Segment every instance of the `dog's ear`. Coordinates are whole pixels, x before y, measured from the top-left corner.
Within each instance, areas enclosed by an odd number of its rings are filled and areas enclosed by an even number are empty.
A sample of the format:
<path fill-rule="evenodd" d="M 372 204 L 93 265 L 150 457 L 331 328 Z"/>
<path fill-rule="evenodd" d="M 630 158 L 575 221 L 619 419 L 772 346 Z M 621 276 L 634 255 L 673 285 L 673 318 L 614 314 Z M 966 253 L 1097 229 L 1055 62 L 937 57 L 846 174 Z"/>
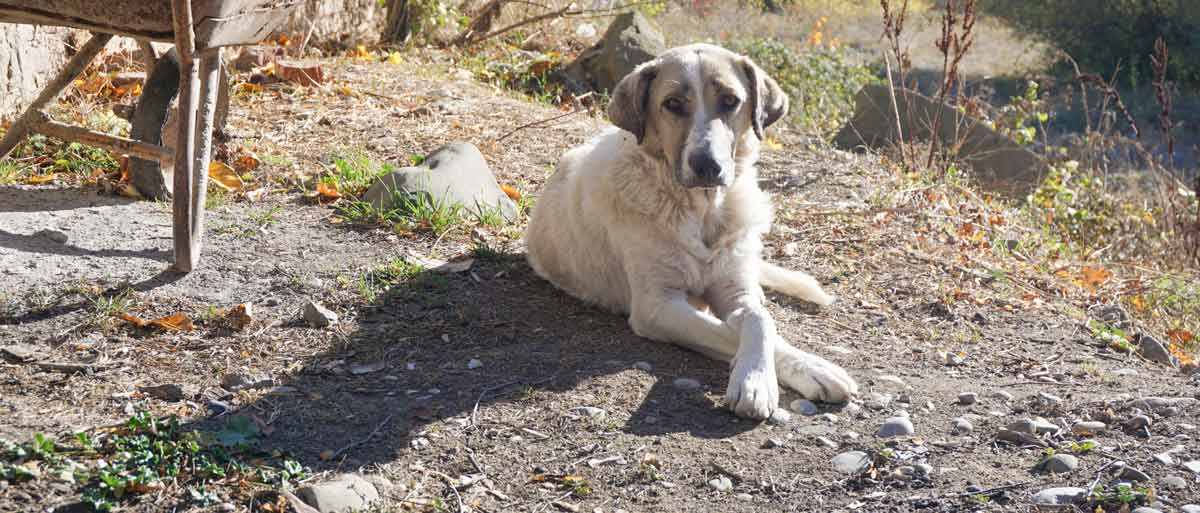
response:
<path fill-rule="evenodd" d="M 618 127 L 634 134 L 639 145 L 643 141 L 645 134 L 645 125 L 648 112 L 647 105 L 649 99 L 650 87 L 658 72 L 657 61 L 651 61 L 640 65 L 622 79 L 613 90 L 607 110 L 608 115 L 612 123 Z"/>
<path fill-rule="evenodd" d="M 743 56 L 742 65 L 743 71 L 746 75 L 750 84 L 749 99 L 749 106 L 752 110 L 752 121 L 754 132 L 761 141 L 764 137 L 764 129 L 770 126 L 787 114 L 789 106 L 789 101 L 787 95 L 774 80 L 770 77 L 749 58 Z"/>

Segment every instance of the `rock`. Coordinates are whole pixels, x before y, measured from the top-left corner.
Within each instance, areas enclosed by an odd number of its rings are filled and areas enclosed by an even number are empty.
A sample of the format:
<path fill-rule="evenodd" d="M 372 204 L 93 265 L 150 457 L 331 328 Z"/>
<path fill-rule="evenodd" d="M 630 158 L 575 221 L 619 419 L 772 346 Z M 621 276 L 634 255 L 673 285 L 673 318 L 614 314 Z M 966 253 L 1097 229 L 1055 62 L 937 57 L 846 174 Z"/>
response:
<path fill-rule="evenodd" d="M 871 395 L 864 403 L 865 407 L 875 410 L 884 410 L 892 403 L 892 396 L 889 394 L 872 393 Z"/>
<path fill-rule="evenodd" d="M 1032 500 L 1033 504 L 1047 506 L 1066 506 L 1074 504 L 1083 500 L 1088 495 L 1088 491 L 1084 488 L 1072 487 L 1056 487 L 1042 490 L 1033 495 Z"/>
<path fill-rule="evenodd" d="M 719 492 L 726 493 L 732 491 L 733 487 L 732 481 L 726 476 L 721 475 L 707 482 L 709 487 Z"/>
<path fill-rule="evenodd" d="M 880 381 L 889 384 L 895 385 L 901 388 L 907 386 L 903 379 L 897 376 L 891 375 L 881 375 L 876 378 Z"/>
<path fill-rule="evenodd" d="M 1081 436 L 1090 436 L 1102 433 L 1107 429 L 1106 423 L 1095 421 L 1086 421 L 1074 424 L 1071 429 L 1072 433 Z"/>
<path fill-rule="evenodd" d="M 1046 446 L 1045 442 L 1036 436 L 1028 432 L 1011 430 L 1012 429 L 1002 429 L 996 434 L 996 439 L 1018 445 L 1023 445 Z"/>
<path fill-rule="evenodd" d="M 855 354 L 854 350 L 841 346 L 835 345 L 831 345 L 824 348 L 829 352 L 848 356 Z"/>
<path fill-rule="evenodd" d="M 610 24 L 602 39 L 589 49 L 580 54 L 579 58 L 567 67 L 567 73 L 570 78 L 585 84 L 598 91 L 611 91 L 622 78 L 628 74 L 638 65 L 652 60 L 667 50 L 664 37 L 651 21 L 638 11 L 634 10 L 617 16 Z"/>
<path fill-rule="evenodd" d="M 138 387 L 139 391 L 147 395 L 161 400 L 174 402 L 189 398 L 194 395 L 194 391 L 187 390 L 184 385 L 174 383 L 148 386 Z"/>
<path fill-rule="evenodd" d="M 1008 402 L 1012 401 L 1015 397 L 1010 393 L 1006 391 L 1000 390 L 993 393 L 992 396 L 1003 401 Z"/>
<path fill-rule="evenodd" d="M 739 500 L 746 501 L 751 501 L 753 500 L 753 496 L 748 493 L 740 493 L 736 495 L 735 494 L 735 498 Z"/>
<path fill-rule="evenodd" d="M 419 166 L 401 168 L 380 178 L 364 193 L 362 200 L 381 210 L 390 210 L 402 207 L 406 194 L 422 194 L 437 204 L 459 205 L 468 210 L 487 209 L 497 209 L 509 222 L 517 218 L 517 206 L 500 187 L 480 151 L 473 145 L 466 142 L 456 141 L 439 148 L 427 156 Z"/>
<path fill-rule="evenodd" d="M 891 417 L 884 421 L 877 433 L 878 437 L 884 438 L 900 436 L 911 436 L 916 432 L 910 419 L 906 417 Z"/>
<path fill-rule="evenodd" d="M 587 406 L 578 407 L 572 408 L 567 412 L 577 417 L 582 418 L 602 419 L 608 415 L 606 411 L 600 408 Z"/>
<path fill-rule="evenodd" d="M 1133 369 L 1125 368 L 1121 368 L 1123 369 L 1118 369 L 1111 371 L 1111 374 L 1118 376 L 1133 376 L 1138 374 L 1137 370 Z"/>
<path fill-rule="evenodd" d="M 867 453 L 860 451 L 850 451 L 839 454 L 832 459 L 832 463 L 835 469 L 840 472 L 846 474 L 856 474 L 867 469 L 872 461 Z"/>
<path fill-rule="evenodd" d="M 1161 510 L 1154 508 L 1142 506 L 1143 507 L 1138 507 L 1134 509 L 1131 513 L 1162 513 Z"/>
<path fill-rule="evenodd" d="M 1095 319 L 1118 329 L 1127 330 L 1132 326 L 1129 315 L 1119 304 L 1107 304 L 1103 305 L 1095 305 L 1089 309 L 1088 314 Z"/>
<path fill-rule="evenodd" d="M 858 403 L 854 402 L 849 402 L 841 409 L 847 416 L 853 417 L 858 416 L 864 413 L 862 406 Z"/>
<path fill-rule="evenodd" d="M 1150 477 L 1145 473 L 1135 468 L 1129 466 L 1125 466 L 1118 475 L 1118 479 L 1133 482 L 1146 482 L 1150 481 Z"/>
<path fill-rule="evenodd" d="M 633 364 L 633 368 L 643 371 L 648 373 L 653 371 L 653 366 L 648 362 L 642 361 L 638 361 Z"/>
<path fill-rule="evenodd" d="M 977 394 L 973 392 L 966 392 L 958 394 L 958 403 L 961 405 L 971 405 L 976 403 L 977 399 Z"/>
<path fill-rule="evenodd" d="M 678 389 L 683 390 L 694 390 L 698 389 L 702 386 L 700 382 L 694 379 L 688 378 L 678 378 L 673 381 L 673 386 Z"/>
<path fill-rule="evenodd" d="M 961 144 L 958 155 L 967 161 L 984 188 L 1022 197 L 1040 182 L 1040 177 L 1046 166 L 1045 162 L 1034 153 L 978 121 L 969 119 L 954 106 L 938 102 L 914 91 L 897 89 L 894 93 L 896 103 L 906 126 L 901 128 L 904 139 L 930 139 L 933 118 L 940 116 L 939 132 L 935 136 L 947 147 Z M 892 147 L 898 140 L 896 117 L 892 107 L 892 93 L 888 86 L 871 84 L 865 86 L 856 94 L 854 114 L 832 141 L 836 146 L 845 150 Z"/>
<path fill-rule="evenodd" d="M 576 27 L 575 34 L 578 38 L 589 39 L 596 36 L 597 32 L 595 25 L 588 23 L 582 23 Z"/>
<path fill-rule="evenodd" d="M 777 425 L 785 425 L 791 420 L 791 414 L 785 408 L 778 408 L 773 411 L 768 419 L 767 419 L 770 424 Z"/>
<path fill-rule="evenodd" d="M 363 375 L 380 371 L 387 368 L 387 361 L 375 361 L 377 362 L 365 363 L 354 363 L 349 366 L 349 372 L 353 375 Z"/>
<path fill-rule="evenodd" d="M 1060 397 L 1044 392 L 1039 392 L 1037 398 L 1039 403 L 1049 406 L 1057 405 L 1062 403 L 1062 399 Z"/>
<path fill-rule="evenodd" d="M 297 489 L 296 494 L 301 500 L 321 513 L 348 513 L 367 509 L 380 500 L 378 492 L 374 485 L 362 477 L 355 474 L 342 474 L 329 481 L 313 484 L 304 485 Z"/>
<path fill-rule="evenodd" d="M 838 444 L 830 439 L 823 436 L 817 436 L 816 439 L 818 443 L 828 448 L 837 448 Z"/>
<path fill-rule="evenodd" d="M 1066 473 L 1075 470 L 1078 466 L 1078 460 L 1075 456 L 1068 454 L 1056 454 L 1043 460 L 1037 465 L 1037 469 L 1047 472 L 1054 473 Z"/>
<path fill-rule="evenodd" d="M 1040 417 L 1033 419 L 1034 434 L 1052 434 L 1057 433 L 1061 429 L 1058 425 L 1051 423 Z"/>
<path fill-rule="evenodd" d="M 44 354 L 37 347 L 25 344 L 11 344 L 13 345 L 0 346 L 0 352 L 4 353 L 10 358 L 18 362 L 27 362 L 37 360 L 43 358 Z"/>
<path fill-rule="evenodd" d="M 769 438 L 763 443 L 762 448 L 767 449 L 771 449 L 778 448 L 786 446 L 786 444 L 783 440 L 776 438 Z"/>
<path fill-rule="evenodd" d="M 1138 350 L 1141 356 L 1150 361 L 1167 365 L 1173 367 L 1178 367 L 1180 363 L 1179 358 L 1172 354 L 1164 344 L 1155 338 L 1149 335 L 1141 334 L 1138 339 Z"/>
<path fill-rule="evenodd" d="M 1187 481 L 1181 477 L 1177 476 L 1169 476 L 1161 480 L 1163 487 L 1173 489 L 1183 489 L 1187 487 Z"/>
<path fill-rule="evenodd" d="M 1124 428 L 1129 431 L 1135 431 L 1140 430 L 1152 424 L 1152 420 L 1146 415 L 1136 415 L 1124 423 Z"/>
<path fill-rule="evenodd" d="M 959 417 L 952 420 L 952 432 L 955 434 L 965 434 L 973 431 L 973 424 L 965 418 Z"/>
<path fill-rule="evenodd" d="M 221 380 L 221 387 L 230 392 L 236 392 L 241 390 L 271 387 L 275 381 L 267 375 L 259 374 L 233 373 L 226 373 Z"/>
<path fill-rule="evenodd" d="M 481 360 L 472 358 L 467 363 L 467 368 L 472 370 L 477 369 L 483 367 L 483 364 Z"/>
<path fill-rule="evenodd" d="M 1159 453 L 1154 455 L 1153 458 L 1160 463 L 1167 466 L 1174 466 L 1176 462 L 1170 453 L 1163 452 L 1165 453 Z"/>
<path fill-rule="evenodd" d="M 1200 460 L 1195 460 L 1193 461 L 1189 461 L 1182 464 L 1184 468 L 1196 474 L 1200 474 Z"/>
<path fill-rule="evenodd" d="M 312 327 L 319 328 L 334 325 L 339 321 L 339 316 L 335 313 L 321 305 L 310 300 L 304 307 L 303 315 L 305 319 Z"/>
<path fill-rule="evenodd" d="M 1181 513 L 1200 513 L 1200 505 L 1188 504 L 1190 505 L 1183 505 L 1180 509 Z"/>
<path fill-rule="evenodd" d="M 791 403 L 791 409 L 804 416 L 810 416 L 815 415 L 818 411 L 817 406 L 812 402 L 806 399 L 799 399 Z"/>
<path fill-rule="evenodd" d="M 934 466 L 924 463 L 918 463 L 914 465 L 916 473 L 919 477 L 926 478 L 932 476 L 934 470 Z"/>
<path fill-rule="evenodd" d="M 41 237 L 56 243 L 63 244 L 67 243 L 70 237 L 64 232 L 58 230 L 44 229 L 31 234 L 35 237 Z"/>
<path fill-rule="evenodd" d="M 1200 400 L 1190 397 L 1166 397 L 1149 396 L 1131 400 L 1130 405 L 1134 407 L 1158 413 L 1163 413 L 1172 408 L 1181 410 L 1189 408 L 1197 404 Z"/>

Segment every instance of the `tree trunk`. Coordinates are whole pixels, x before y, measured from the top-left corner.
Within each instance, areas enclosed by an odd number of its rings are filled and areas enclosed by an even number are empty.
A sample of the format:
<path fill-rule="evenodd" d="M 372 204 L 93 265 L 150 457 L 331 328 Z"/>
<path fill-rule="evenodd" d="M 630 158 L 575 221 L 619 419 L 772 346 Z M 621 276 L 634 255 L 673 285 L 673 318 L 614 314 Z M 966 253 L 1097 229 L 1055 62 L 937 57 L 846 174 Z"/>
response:
<path fill-rule="evenodd" d="M 406 42 L 411 35 L 411 12 L 408 0 L 388 0 L 387 5 L 387 17 L 385 26 L 382 35 L 382 40 L 396 44 L 400 44 Z"/>

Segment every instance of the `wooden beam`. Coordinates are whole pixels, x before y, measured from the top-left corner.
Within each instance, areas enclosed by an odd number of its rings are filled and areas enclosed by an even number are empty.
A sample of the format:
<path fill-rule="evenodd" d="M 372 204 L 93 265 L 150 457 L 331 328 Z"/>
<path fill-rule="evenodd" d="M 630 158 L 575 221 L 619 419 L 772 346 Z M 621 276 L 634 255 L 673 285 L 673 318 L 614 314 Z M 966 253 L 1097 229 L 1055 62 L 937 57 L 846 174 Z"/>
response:
<path fill-rule="evenodd" d="M 199 250 L 193 238 L 195 217 L 193 203 L 195 199 L 193 185 L 196 173 L 207 171 L 195 169 L 195 158 L 198 154 L 196 146 L 196 115 L 199 104 L 199 68 L 194 56 L 196 50 L 191 0 L 172 0 L 173 19 L 175 40 L 180 66 L 180 75 L 178 105 L 178 127 L 173 182 L 173 229 L 175 256 L 174 269 L 183 272 L 191 272 L 199 261 Z"/>
<path fill-rule="evenodd" d="M 174 153 L 172 149 L 132 139 L 112 135 L 77 126 L 57 122 L 50 119 L 42 112 L 38 112 L 37 123 L 31 127 L 31 131 L 67 141 L 78 142 L 86 145 L 100 148 L 120 154 L 124 154 L 146 160 L 158 161 L 165 166 L 171 165 L 174 159 Z"/>
<path fill-rule="evenodd" d="M 105 46 L 113 36 L 105 33 L 95 33 L 67 63 L 61 71 L 44 87 L 39 95 L 13 124 L 0 142 L 0 158 L 4 158 L 20 143 L 36 124 L 39 116 L 43 116 L 42 112 L 46 106 L 57 98 L 86 68 L 91 61 Z"/>

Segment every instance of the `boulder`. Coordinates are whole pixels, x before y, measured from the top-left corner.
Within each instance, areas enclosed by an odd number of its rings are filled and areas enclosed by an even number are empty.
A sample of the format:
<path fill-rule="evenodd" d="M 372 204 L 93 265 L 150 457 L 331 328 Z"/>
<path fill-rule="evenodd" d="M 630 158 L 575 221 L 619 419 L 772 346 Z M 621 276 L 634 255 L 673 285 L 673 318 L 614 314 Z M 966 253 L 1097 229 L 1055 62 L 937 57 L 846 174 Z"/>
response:
<path fill-rule="evenodd" d="M 614 88 L 619 81 L 639 64 L 652 60 L 667 50 L 664 37 L 651 21 L 638 11 L 634 10 L 620 15 L 610 24 L 602 39 L 592 47 L 581 54 L 578 59 L 568 66 L 567 73 L 570 78 L 588 85 L 593 89 L 599 91 L 608 91 Z"/>
<path fill-rule="evenodd" d="M 517 206 L 501 188 L 480 152 L 474 145 L 464 142 L 452 142 L 434 151 L 418 166 L 402 168 L 379 178 L 361 198 L 379 210 L 390 210 L 398 207 L 404 193 L 428 194 L 436 202 L 462 205 L 467 210 L 475 211 L 482 208 L 499 210 L 507 220 L 512 221 L 517 218 Z"/>
<path fill-rule="evenodd" d="M 900 112 L 901 128 L 905 140 L 930 138 L 934 118 L 940 115 L 939 129 L 936 135 L 942 147 L 957 147 L 957 158 L 971 167 L 977 180 L 985 189 L 1013 197 L 1022 198 L 1038 184 L 1046 169 L 1046 164 L 1039 156 L 985 125 L 979 119 L 971 118 L 951 105 L 941 104 L 915 91 L 899 88 L 895 89 L 896 109 Z M 898 142 L 896 117 L 887 85 L 871 84 L 863 87 L 856 95 L 854 115 L 832 140 L 840 149 L 853 150 L 863 148 L 877 149 L 892 146 Z"/>
<path fill-rule="evenodd" d="M 353 474 L 343 474 L 329 481 L 313 484 L 304 485 L 297 490 L 296 495 L 305 503 L 321 513 L 347 513 L 366 510 L 381 499 L 375 486 L 369 481 L 360 476 Z"/>

